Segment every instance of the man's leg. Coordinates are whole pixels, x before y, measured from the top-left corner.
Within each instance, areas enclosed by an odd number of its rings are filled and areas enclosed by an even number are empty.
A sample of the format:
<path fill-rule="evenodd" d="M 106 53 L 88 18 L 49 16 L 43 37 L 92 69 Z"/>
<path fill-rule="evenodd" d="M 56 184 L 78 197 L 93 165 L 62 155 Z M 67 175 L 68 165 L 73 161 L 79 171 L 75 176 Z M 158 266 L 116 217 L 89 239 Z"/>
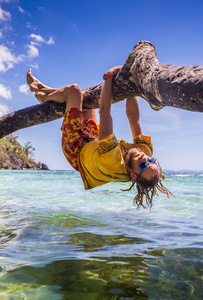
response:
<path fill-rule="evenodd" d="M 38 80 L 32 73 L 31 68 L 27 73 L 27 82 L 30 87 L 31 92 L 36 92 L 36 97 L 40 103 L 42 103 L 46 101 L 52 101 L 64 103 L 62 102 L 68 102 L 67 107 L 68 107 L 66 110 L 72 107 L 75 107 L 82 109 L 80 103 L 81 105 L 81 100 L 83 101 L 81 94 L 82 93 L 80 89 L 79 90 L 77 85 L 71 85 L 64 87 L 66 88 L 59 89 L 55 89 L 47 86 Z M 96 110 L 94 109 L 86 109 L 88 110 L 83 110 L 84 120 L 88 120 L 91 119 L 95 121 L 96 124 L 97 122 L 97 117 Z M 77 101 L 78 103 L 78 99 L 74 97 L 79 98 L 79 107 L 78 106 Z M 47 95 L 48 95 L 51 94 L 50 97 L 43 97 Z M 72 98 L 74 98 L 73 101 L 72 102 Z M 69 98 L 68 100 L 65 98 Z"/>
<path fill-rule="evenodd" d="M 49 101 L 53 101 L 55 102 L 62 103 L 66 102 L 66 111 L 71 108 L 74 107 L 79 109 L 82 110 L 83 97 L 82 92 L 80 88 L 77 84 L 70 84 L 72 85 L 68 85 L 60 89 L 56 89 L 54 92 L 47 94 L 41 92 L 36 92 L 35 95 L 39 102 L 41 103 Z"/>
<path fill-rule="evenodd" d="M 52 101 L 61 102 L 65 102 L 67 101 L 63 101 L 64 97 L 69 96 L 68 104 L 69 110 L 71 103 L 70 104 L 71 100 L 70 95 L 65 95 L 64 93 L 64 89 L 66 88 L 60 89 L 56 89 L 49 87 L 38 80 L 32 73 L 31 68 L 27 73 L 27 82 L 30 87 L 31 92 L 36 92 L 36 97 L 40 103 L 44 102 L 44 100 L 49 102 L 48 98 L 41 97 L 49 94 L 52 94 L 52 99 Z M 97 117 L 96 110 L 94 109 L 86 109 L 88 110 L 83 110 L 84 120 L 92 119 L 93 120 L 97 123 Z M 78 88 L 74 85 L 76 90 Z M 67 85 L 66 90 L 68 90 L 68 86 Z M 59 92 L 54 94 L 53 95 L 52 93 L 57 92 Z M 74 101 L 74 105 L 76 105 L 75 100 Z M 72 95 L 73 97 L 73 92 Z"/>
<path fill-rule="evenodd" d="M 97 118 L 96 109 L 86 109 L 88 110 L 83 110 L 84 120 L 88 120 L 90 119 L 94 120 L 95 123 L 97 123 Z"/>
<path fill-rule="evenodd" d="M 34 92 L 36 97 L 40 103 L 42 103 L 48 101 L 54 101 L 59 103 L 63 103 L 66 102 L 66 111 L 71 108 L 74 107 L 79 109 L 82 110 L 83 95 L 81 90 L 77 84 L 74 84 L 68 85 L 60 89 L 56 89 L 46 86 L 35 77 L 33 75 L 30 69 L 27 73 L 27 81 L 30 87 L 30 90 Z"/>

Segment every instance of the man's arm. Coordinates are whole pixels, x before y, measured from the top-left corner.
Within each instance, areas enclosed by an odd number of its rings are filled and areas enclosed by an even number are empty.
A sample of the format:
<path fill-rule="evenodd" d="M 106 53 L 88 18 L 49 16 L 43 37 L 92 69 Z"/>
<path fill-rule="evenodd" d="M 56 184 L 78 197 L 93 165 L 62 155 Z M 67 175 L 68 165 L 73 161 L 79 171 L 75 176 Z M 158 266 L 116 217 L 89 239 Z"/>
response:
<path fill-rule="evenodd" d="M 113 133 L 113 123 L 111 115 L 112 94 L 112 78 L 107 78 L 104 83 L 104 84 L 101 95 L 100 102 L 100 121 L 99 136 L 99 140 L 106 138 L 108 136 Z M 108 71 L 106 74 L 110 74 L 110 75 L 114 76 L 120 71 L 121 67 L 122 66 L 116 66 Z"/>
<path fill-rule="evenodd" d="M 142 134 L 142 128 L 141 130 L 140 120 L 139 105 L 137 97 L 129 97 L 131 98 L 127 98 L 126 103 L 126 114 L 128 118 L 132 134 L 133 138 L 135 138 L 135 136 Z"/>

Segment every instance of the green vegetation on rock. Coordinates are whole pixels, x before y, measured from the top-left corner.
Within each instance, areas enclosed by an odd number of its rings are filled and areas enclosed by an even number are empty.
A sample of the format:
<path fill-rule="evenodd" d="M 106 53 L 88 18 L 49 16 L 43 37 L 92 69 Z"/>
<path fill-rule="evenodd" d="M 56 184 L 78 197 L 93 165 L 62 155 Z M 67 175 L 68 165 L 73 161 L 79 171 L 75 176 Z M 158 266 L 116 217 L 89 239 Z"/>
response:
<path fill-rule="evenodd" d="M 11 134 L 1 139 L 0 140 L 0 169 L 36 169 L 48 169 L 48 168 L 45 164 L 39 163 L 41 162 L 36 163 L 32 157 L 33 157 L 33 153 L 35 149 L 32 146 L 30 142 L 26 143 L 24 147 L 21 146 L 16 137 L 12 134 Z"/>

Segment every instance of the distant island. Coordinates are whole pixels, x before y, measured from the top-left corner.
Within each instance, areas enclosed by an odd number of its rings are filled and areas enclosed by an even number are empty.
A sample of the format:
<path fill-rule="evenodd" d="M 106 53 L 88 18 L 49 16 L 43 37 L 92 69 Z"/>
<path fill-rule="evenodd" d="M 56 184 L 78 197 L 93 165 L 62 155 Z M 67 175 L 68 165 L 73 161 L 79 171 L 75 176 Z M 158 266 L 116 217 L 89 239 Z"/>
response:
<path fill-rule="evenodd" d="M 37 164 L 33 158 L 33 153 L 35 149 L 32 146 L 30 142 L 27 142 L 24 147 L 20 145 L 21 144 L 17 141 L 17 137 L 16 137 L 12 134 L 10 134 L 0 140 L 0 169 L 19 170 L 27 170 L 25 169 L 34 170 L 49 170 L 48 166 L 46 164 L 39 162 Z"/>
<path fill-rule="evenodd" d="M 167 174 L 173 175 L 178 174 L 202 174 L 203 172 L 203 170 L 197 170 L 199 171 L 195 170 L 180 170 L 176 171 L 170 170 L 164 170 L 164 173 Z"/>

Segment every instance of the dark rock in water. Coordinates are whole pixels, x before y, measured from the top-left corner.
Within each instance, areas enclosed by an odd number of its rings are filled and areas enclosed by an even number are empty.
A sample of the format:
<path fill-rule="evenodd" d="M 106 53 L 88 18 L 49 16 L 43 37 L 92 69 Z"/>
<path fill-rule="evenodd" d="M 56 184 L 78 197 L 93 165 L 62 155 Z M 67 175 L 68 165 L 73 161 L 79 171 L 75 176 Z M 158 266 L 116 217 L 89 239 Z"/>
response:
<path fill-rule="evenodd" d="M 165 178 L 165 173 L 166 172 L 162 171 L 161 178 L 162 179 L 164 180 Z"/>
<path fill-rule="evenodd" d="M 20 167 L 16 165 L 12 165 L 12 170 L 21 170 L 21 168 Z"/>
<path fill-rule="evenodd" d="M 49 170 L 48 166 L 46 164 L 42 163 L 41 166 L 41 168 L 39 169 L 44 170 Z"/>

